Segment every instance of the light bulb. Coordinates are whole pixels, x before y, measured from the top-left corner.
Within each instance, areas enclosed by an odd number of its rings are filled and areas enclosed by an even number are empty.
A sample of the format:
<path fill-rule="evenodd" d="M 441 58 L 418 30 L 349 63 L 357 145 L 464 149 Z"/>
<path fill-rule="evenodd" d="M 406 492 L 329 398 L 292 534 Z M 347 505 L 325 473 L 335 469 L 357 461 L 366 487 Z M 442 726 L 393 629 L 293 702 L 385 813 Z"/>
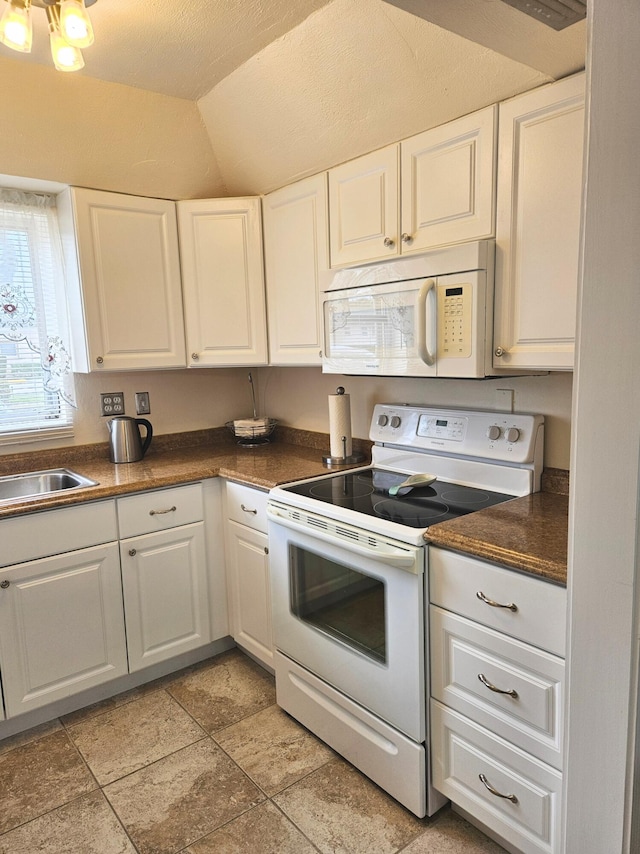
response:
<path fill-rule="evenodd" d="M 53 62 L 57 70 L 64 71 L 75 71 L 84 67 L 84 60 L 81 51 L 75 46 L 69 44 L 62 35 L 60 31 L 60 23 L 57 5 L 46 7 L 48 21 L 50 34 L 50 45 Z"/>
<path fill-rule="evenodd" d="M 60 28 L 62 35 L 68 43 L 78 48 L 84 48 L 90 46 L 94 40 L 93 29 L 83 0 L 60 0 Z"/>
<path fill-rule="evenodd" d="M 17 51 L 30 53 L 32 45 L 32 26 L 30 14 L 30 0 L 11 0 L 0 21 L 0 42 Z"/>

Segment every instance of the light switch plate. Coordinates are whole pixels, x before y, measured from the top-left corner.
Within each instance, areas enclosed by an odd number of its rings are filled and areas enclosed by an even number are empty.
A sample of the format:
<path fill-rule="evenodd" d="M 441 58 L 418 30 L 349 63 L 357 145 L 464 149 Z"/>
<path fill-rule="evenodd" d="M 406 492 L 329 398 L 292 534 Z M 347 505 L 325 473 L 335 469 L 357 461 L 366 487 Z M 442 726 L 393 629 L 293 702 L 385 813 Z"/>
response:
<path fill-rule="evenodd" d="M 136 415 L 146 415 L 150 414 L 150 401 L 148 392 L 135 392 Z"/>
<path fill-rule="evenodd" d="M 512 413 L 514 412 L 514 389 L 495 389 L 495 406 L 496 410 Z"/>
<path fill-rule="evenodd" d="M 108 416 L 123 415 L 125 412 L 124 395 L 121 391 L 114 393 L 101 393 L 101 416 Z"/>

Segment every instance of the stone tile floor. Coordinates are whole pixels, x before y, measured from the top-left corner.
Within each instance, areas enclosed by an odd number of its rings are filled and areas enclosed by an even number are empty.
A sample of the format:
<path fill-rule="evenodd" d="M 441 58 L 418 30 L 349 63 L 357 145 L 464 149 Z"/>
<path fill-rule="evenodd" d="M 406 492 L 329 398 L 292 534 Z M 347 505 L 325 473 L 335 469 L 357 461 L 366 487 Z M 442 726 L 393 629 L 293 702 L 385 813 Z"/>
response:
<path fill-rule="evenodd" d="M 500 848 L 446 808 L 432 820 L 418 820 L 276 706 L 273 677 L 236 649 L 191 668 L 0 742 L 0 854 L 243 854 L 463 854 L 499 854 Z"/>

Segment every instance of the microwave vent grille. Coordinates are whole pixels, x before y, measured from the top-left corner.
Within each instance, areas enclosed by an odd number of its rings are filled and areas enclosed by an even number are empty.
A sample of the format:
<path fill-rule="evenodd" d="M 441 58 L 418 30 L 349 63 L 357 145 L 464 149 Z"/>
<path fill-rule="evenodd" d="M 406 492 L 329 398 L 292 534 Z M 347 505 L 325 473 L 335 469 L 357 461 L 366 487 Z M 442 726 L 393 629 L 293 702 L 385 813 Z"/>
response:
<path fill-rule="evenodd" d="M 561 30 L 585 18 L 586 14 L 586 2 L 582 0 L 501 0 L 506 4 L 532 17 L 557 31 Z"/>

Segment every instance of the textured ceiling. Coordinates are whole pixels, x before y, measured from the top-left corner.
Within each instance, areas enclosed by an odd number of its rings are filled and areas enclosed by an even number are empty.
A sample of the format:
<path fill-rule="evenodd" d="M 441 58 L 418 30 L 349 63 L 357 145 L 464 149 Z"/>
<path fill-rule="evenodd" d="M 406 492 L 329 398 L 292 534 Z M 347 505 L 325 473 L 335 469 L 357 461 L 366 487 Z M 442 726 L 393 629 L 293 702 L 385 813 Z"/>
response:
<path fill-rule="evenodd" d="M 86 66 L 79 74 L 190 100 L 198 100 L 232 72 L 273 42 L 287 34 L 311 15 L 329 4 L 330 0 L 187 0 L 181 3 L 173 0 L 98 0 L 90 10 L 96 36 L 95 44 L 85 51 Z M 558 33 L 496 0 L 384 0 L 389 3 L 553 77 L 561 77 L 582 67 L 584 62 L 585 27 L 583 22 Z M 45 11 L 35 8 L 34 13 L 34 49 L 31 55 L 21 55 L 0 45 L 0 54 L 19 62 L 35 62 L 51 66 Z"/>

